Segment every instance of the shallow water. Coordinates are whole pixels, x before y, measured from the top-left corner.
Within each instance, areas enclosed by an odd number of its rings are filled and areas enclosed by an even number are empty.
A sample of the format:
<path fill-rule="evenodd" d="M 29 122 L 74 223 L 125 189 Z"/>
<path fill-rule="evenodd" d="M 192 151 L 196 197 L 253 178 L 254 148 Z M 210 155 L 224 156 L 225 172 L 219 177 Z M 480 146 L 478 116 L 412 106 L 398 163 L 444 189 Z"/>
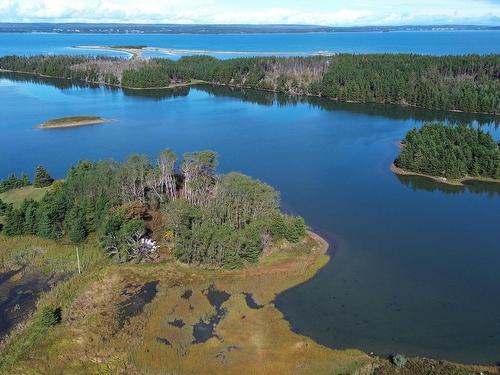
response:
<path fill-rule="evenodd" d="M 22 271 L 13 271 L 5 272 L 0 274 L 0 339 L 8 334 L 17 324 L 21 322 L 35 310 L 37 301 L 41 293 L 49 290 L 61 277 L 54 277 L 54 275 L 45 275 L 29 273 L 25 273 Z"/>
<path fill-rule="evenodd" d="M 215 309 L 215 313 L 206 321 L 200 319 L 200 321 L 193 325 L 193 339 L 192 343 L 195 344 L 203 343 L 214 337 L 221 339 L 215 332 L 215 328 L 224 317 L 226 313 L 226 309 L 222 308 L 222 304 L 230 298 L 231 295 L 222 290 L 217 289 L 213 284 L 204 292 L 209 302 Z"/>
<path fill-rule="evenodd" d="M 37 164 L 44 164 L 55 177 L 63 177 L 70 165 L 81 159 L 125 158 L 132 153 L 144 153 L 153 157 L 162 149 L 170 147 L 180 155 L 186 151 L 213 149 L 220 153 L 220 171 L 237 170 L 263 180 L 280 190 L 284 209 L 305 217 L 306 222 L 331 242 L 333 259 L 314 279 L 279 296 L 275 304 L 290 321 L 293 329 L 331 347 L 355 347 L 378 353 L 398 352 L 468 362 L 494 363 L 499 360 L 500 334 L 500 252 L 497 233 L 500 222 L 500 198 L 497 186 L 474 183 L 462 188 L 450 187 L 426 179 L 396 176 L 388 169 L 398 152 L 397 143 L 409 129 L 431 120 L 498 122 L 499 118 L 422 110 L 395 106 L 344 104 L 314 98 L 292 100 L 261 92 L 204 86 L 174 90 L 128 91 L 72 86 L 69 81 L 32 81 L 25 77 L 5 75 L 0 80 L 0 99 L 2 103 L 0 175 L 34 171 Z M 44 131 L 32 127 L 47 119 L 70 115 L 95 115 L 115 120 L 109 123 L 90 127 Z M 499 140 L 500 131 L 492 125 L 482 125 Z"/>
<path fill-rule="evenodd" d="M 250 293 L 244 293 L 246 303 L 249 308 L 254 309 L 260 309 L 265 306 L 263 305 L 257 304 L 254 299 L 252 294 Z"/>
<path fill-rule="evenodd" d="M 160 281 L 153 281 L 145 283 L 138 291 L 131 294 L 127 292 L 125 294 L 129 297 L 118 305 L 118 324 L 121 329 L 129 319 L 141 313 L 143 310 L 146 304 L 150 303 L 155 297 L 157 292 L 157 286 Z"/>

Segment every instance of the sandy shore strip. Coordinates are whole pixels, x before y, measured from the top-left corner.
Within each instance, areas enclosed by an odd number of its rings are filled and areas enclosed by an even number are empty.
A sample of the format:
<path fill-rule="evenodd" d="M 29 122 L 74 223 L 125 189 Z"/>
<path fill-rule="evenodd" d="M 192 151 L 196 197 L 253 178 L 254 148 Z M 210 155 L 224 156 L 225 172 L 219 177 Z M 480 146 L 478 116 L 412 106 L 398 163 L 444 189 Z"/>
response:
<path fill-rule="evenodd" d="M 467 177 L 456 179 L 449 179 L 445 177 L 428 175 L 426 174 L 415 172 L 405 170 L 398 167 L 393 163 L 392 163 L 390 168 L 392 172 L 398 175 L 403 176 L 417 176 L 427 178 L 437 182 L 454 186 L 464 186 L 466 182 L 470 181 L 474 181 L 490 183 L 500 183 L 500 180 L 492 178 L 482 177 Z"/>
<path fill-rule="evenodd" d="M 95 50 L 121 53 L 127 55 L 128 58 L 137 58 L 142 57 L 142 49 L 119 48 L 111 47 L 113 46 L 86 45 L 83 45 L 79 46 L 75 46 L 67 47 L 72 49 L 91 50 Z"/>
<path fill-rule="evenodd" d="M 156 47 L 128 48 L 115 47 L 111 46 L 89 45 L 83 45 L 81 46 L 74 46 L 70 48 L 93 50 L 109 51 L 125 53 L 132 57 L 142 57 L 142 52 L 155 52 L 167 55 L 233 55 L 256 56 L 297 56 L 308 55 L 312 56 L 319 55 L 323 56 L 334 55 L 334 52 L 328 51 L 249 51 L 223 51 L 213 50 L 191 49 L 179 49 Z"/>

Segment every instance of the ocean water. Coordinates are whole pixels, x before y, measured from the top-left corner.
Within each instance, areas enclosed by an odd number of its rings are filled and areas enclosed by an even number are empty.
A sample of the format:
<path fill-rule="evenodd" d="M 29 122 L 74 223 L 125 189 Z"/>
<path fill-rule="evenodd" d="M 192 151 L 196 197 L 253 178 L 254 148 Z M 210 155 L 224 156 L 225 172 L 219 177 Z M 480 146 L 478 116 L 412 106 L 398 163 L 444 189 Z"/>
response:
<path fill-rule="evenodd" d="M 125 45 L 144 45 L 174 50 L 170 53 L 145 52 L 145 56 L 158 56 L 176 59 L 184 55 L 206 54 L 221 58 L 260 55 L 304 56 L 323 53 L 409 53 L 439 55 L 454 54 L 483 54 L 500 53 L 500 31 L 436 31 L 434 32 L 364 32 L 330 33 L 270 34 L 233 34 L 221 35 L 177 34 L 56 34 L 28 33 L 22 34 L 0 33 L 0 55 L 67 54 L 79 54 L 127 56 L 118 52 L 77 49 L 72 47 L 86 45 L 102 45 L 106 46 Z"/>

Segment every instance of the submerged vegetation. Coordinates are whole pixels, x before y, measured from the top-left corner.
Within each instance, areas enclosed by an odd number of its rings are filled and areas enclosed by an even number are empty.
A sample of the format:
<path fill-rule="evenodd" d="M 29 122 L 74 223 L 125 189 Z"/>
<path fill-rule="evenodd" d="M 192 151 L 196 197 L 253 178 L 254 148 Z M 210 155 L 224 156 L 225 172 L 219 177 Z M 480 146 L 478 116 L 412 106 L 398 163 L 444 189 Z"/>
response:
<path fill-rule="evenodd" d="M 392 103 L 415 106 L 431 109 L 452 110 L 500 114 L 500 59 L 499 55 L 437 56 L 428 56 L 397 54 L 381 54 L 361 55 L 340 54 L 331 56 L 281 58 L 277 57 L 258 57 L 221 60 L 206 56 L 183 57 L 179 61 L 157 58 L 145 60 L 102 57 L 64 56 L 36 56 L 30 57 L 8 56 L 0 58 L 0 69 L 44 75 L 133 88 L 156 88 L 185 83 L 202 81 L 214 84 L 247 87 L 295 95 L 310 95 L 326 97 L 341 101 L 351 101 L 369 103 Z"/>
<path fill-rule="evenodd" d="M 441 123 L 427 123 L 420 128 L 409 131 L 402 143 L 401 151 L 395 162 L 395 166 L 405 171 L 419 173 L 431 176 L 438 176 L 451 179 L 472 178 L 479 178 L 500 179 L 500 145 L 496 143 L 491 135 L 479 128 L 475 128 L 465 125 L 448 125 Z"/>

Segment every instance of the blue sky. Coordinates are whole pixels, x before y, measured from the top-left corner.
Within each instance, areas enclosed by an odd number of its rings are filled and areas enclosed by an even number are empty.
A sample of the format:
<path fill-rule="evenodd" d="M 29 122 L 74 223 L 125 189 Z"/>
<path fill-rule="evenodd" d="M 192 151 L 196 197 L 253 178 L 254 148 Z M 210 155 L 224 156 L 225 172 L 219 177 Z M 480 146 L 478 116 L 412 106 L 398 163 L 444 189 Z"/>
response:
<path fill-rule="evenodd" d="M 240 23 L 263 24 L 275 23 L 292 24 L 312 24 L 341 26 L 364 25 L 438 24 L 479 24 L 500 25 L 500 0 L 384 0 L 380 1 L 358 0 L 343 1 L 329 0 L 314 1 L 300 0 L 177 0 L 0 0 L 0 22 L 128 22 L 151 23 Z"/>

